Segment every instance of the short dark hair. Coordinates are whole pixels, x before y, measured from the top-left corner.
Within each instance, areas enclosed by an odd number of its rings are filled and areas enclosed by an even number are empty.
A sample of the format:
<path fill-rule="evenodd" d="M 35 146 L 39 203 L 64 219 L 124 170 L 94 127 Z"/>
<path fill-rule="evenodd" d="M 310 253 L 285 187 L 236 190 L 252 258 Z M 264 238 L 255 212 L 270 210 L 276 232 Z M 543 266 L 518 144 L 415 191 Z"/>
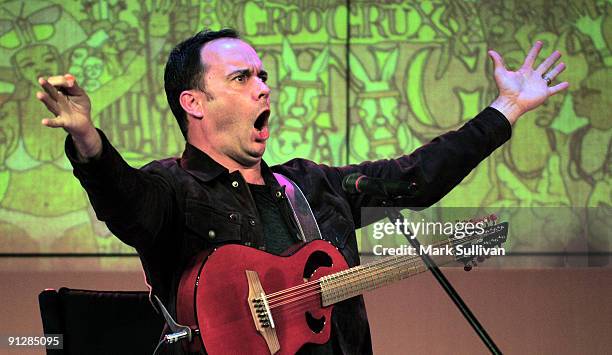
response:
<path fill-rule="evenodd" d="M 178 44 L 170 53 L 165 67 L 164 78 L 164 84 L 167 100 L 181 130 L 183 135 L 187 140 L 188 123 L 186 113 L 181 106 L 179 99 L 182 92 L 186 90 L 195 89 L 199 89 L 205 92 L 205 87 L 202 87 L 200 79 L 206 72 L 206 65 L 201 62 L 200 57 L 200 51 L 205 44 L 213 40 L 221 38 L 240 38 L 239 33 L 233 29 L 226 28 L 218 31 L 204 30 Z"/>

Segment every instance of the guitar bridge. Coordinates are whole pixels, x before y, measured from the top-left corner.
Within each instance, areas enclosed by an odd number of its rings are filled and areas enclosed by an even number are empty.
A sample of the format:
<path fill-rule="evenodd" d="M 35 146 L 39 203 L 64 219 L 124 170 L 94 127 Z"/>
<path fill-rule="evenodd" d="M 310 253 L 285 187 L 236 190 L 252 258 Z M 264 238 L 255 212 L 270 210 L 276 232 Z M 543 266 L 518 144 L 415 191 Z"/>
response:
<path fill-rule="evenodd" d="M 275 328 L 273 320 L 267 300 L 265 294 L 261 293 L 259 298 L 255 298 L 251 300 L 259 321 L 260 325 L 265 328 L 270 327 Z"/>
<path fill-rule="evenodd" d="M 267 344 L 271 354 L 274 354 L 280 350 L 280 345 L 277 336 L 270 308 L 267 299 L 260 282 L 257 272 L 246 270 L 247 281 L 249 286 L 248 304 L 257 330 L 263 337 Z"/>

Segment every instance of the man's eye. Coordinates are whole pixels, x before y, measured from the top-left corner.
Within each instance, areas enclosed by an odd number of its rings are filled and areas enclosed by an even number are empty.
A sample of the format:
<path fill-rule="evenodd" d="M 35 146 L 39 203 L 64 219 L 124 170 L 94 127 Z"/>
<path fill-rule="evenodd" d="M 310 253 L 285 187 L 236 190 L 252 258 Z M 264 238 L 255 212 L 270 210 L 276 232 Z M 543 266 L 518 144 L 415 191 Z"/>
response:
<path fill-rule="evenodd" d="M 268 78 L 268 75 L 266 74 L 262 74 L 259 76 L 260 78 L 264 83 L 267 82 Z"/>
<path fill-rule="evenodd" d="M 236 81 L 240 82 L 244 82 L 246 80 L 246 76 L 243 74 L 237 76 L 233 79 Z"/>

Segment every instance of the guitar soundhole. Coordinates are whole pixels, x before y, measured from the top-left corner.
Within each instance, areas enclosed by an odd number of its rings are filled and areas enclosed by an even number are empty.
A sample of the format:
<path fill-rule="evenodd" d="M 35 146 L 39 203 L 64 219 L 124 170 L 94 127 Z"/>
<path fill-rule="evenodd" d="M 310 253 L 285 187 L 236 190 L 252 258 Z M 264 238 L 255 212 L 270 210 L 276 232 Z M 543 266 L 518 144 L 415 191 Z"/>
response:
<path fill-rule="evenodd" d="M 319 319 L 313 317 L 311 313 L 306 311 L 305 315 L 307 324 L 312 331 L 316 334 L 320 333 L 323 329 L 325 325 L 325 318 L 324 316 Z"/>
<path fill-rule="evenodd" d="M 309 257 L 307 261 L 304 269 L 303 278 L 309 279 L 316 270 L 320 267 L 332 267 L 332 260 L 330 256 L 326 253 L 321 251 L 314 251 Z"/>

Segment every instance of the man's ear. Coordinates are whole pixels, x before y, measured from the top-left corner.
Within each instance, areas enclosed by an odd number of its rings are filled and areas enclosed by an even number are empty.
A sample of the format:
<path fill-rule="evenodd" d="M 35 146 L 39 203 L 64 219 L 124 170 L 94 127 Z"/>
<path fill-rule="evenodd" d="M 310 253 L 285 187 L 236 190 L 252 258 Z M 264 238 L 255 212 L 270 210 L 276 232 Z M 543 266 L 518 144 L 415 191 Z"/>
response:
<path fill-rule="evenodd" d="M 181 93 L 179 99 L 180 104 L 185 112 L 197 118 L 201 119 L 203 116 L 203 111 L 199 100 L 195 93 L 191 90 L 186 90 Z"/>

